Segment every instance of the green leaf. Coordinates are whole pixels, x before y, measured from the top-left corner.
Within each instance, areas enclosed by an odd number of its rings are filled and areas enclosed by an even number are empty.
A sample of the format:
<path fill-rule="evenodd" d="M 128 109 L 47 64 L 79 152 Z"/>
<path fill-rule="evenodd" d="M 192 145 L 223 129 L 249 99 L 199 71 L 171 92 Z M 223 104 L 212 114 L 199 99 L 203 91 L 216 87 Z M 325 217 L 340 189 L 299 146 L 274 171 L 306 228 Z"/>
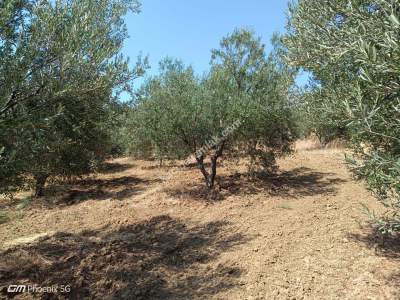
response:
<path fill-rule="evenodd" d="M 393 14 L 392 13 L 389 17 L 390 19 L 393 23 L 394 24 L 397 26 L 400 26 L 400 21 L 398 17 Z"/>

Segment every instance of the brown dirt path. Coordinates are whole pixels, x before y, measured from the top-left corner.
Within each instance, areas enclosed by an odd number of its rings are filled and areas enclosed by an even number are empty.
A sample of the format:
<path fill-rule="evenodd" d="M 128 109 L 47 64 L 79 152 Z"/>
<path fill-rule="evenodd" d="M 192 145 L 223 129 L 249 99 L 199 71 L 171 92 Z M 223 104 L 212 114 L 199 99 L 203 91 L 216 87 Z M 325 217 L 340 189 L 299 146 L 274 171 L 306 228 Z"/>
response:
<path fill-rule="evenodd" d="M 359 225 L 366 220 L 360 209 L 365 204 L 378 211 L 382 209 L 362 184 L 354 182 L 343 163 L 343 153 L 339 150 L 314 150 L 300 152 L 279 162 L 280 170 L 276 177 L 249 181 L 243 175 L 245 166 L 235 163 L 226 163 L 220 171 L 220 192 L 207 197 L 198 171 L 194 169 L 181 170 L 166 181 L 160 181 L 160 176 L 169 172 L 170 168 L 156 169 L 151 163 L 135 162 L 125 159 L 116 160 L 105 173 L 64 188 L 41 203 L 35 203 L 19 218 L 15 218 L 0 226 L 0 244 L 2 249 L 0 260 L 0 287 L 14 283 L 44 286 L 59 285 L 72 285 L 71 293 L 37 294 L 20 294 L 18 298 L 42 297 L 76 299 L 347 299 L 400 299 L 400 247 L 398 241 L 381 241 Z M 15 204 L 3 201 L 0 208 L 13 213 Z"/>

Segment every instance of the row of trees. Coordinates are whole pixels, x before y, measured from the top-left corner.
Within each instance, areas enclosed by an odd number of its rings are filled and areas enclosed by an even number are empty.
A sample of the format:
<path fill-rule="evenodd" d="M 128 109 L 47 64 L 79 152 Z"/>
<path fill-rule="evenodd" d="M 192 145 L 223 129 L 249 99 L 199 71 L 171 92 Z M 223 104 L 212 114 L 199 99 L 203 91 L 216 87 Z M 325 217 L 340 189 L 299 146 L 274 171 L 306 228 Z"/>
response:
<path fill-rule="evenodd" d="M 290 6 L 288 23 L 284 43 L 288 50 L 286 61 L 289 65 L 309 71 L 313 76 L 313 81 L 309 89 L 302 94 L 303 109 L 315 132 L 324 137 L 343 135 L 348 139 L 354 155 L 348 159 L 351 168 L 359 177 L 365 179 L 370 187 L 389 209 L 385 218 L 375 218 L 378 229 L 387 234 L 400 231 L 400 20 L 400 4 L 398 0 L 351 0 L 347 1 L 337 0 L 300 0 Z"/>
<path fill-rule="evenodd" d="M 165 159 L 185 158 L 193 153 L 209 189 L 214 186 L 218 159 L 225 153 L 243 153 L 250 156 L 252 172 L 257 161 L 268 169 L 274 168 L 275 156 L 289 152 L 291 143 L 295 137 L 289 94 L 295 72 L 282 64 L 278 58 L 282 48 L 276 44 L 274 54 L 267 56 L 260 40 L 247 30 L 238 30 L 221 41 L 220 49 L 212 50 L 211 71 L 206 76 L 200 77 L 178 60 L 166 59 L 160 64 L 160 74 L 147 80 L 132 105 L 122 105 L 117 100 L 120 91 L 129 90 L 132 80 L 143 73 L 146 62 L 139 60 L 135 70 L 128 69 L 128 61 L 119 54 L 127 34 L 123 18 L 128 11 L 139 12 L 139 3 L 134 0 L 65 0 L 47 1 L 25 0 L 6 0 L 0 6 L 0 193 L 11 193 L 33 185 L 37 197 L 42 196 L 45 183 L 50 179 L 62 179 L 91 172 L 114 150 L 123 146 L 137 157 Z M 233 124 L 241 124 L 235 130 L 225 131 Z M 210 170 L 205 169 L 207 157 L 211 164 Z M 118 131 L 119 135 L 111 134 Z"/>
<path fill-rule="evenodd" d="M 9 194 L 28 187 L 34 187 L 36 197 L 41 197 L 47 181 L 81 175 L 92 171 L 116 149 L 123 147 L 138 158 L 181 159 L 193 154 L 208 187 L 213 188 L 217 170 L 217 162 L 225 153 L 247 154 L 250 158 L 250 169 L 253 173 L 258 162 L 270 171 L 275 165 L 275 157 L 289 152 L 295 136 L 291 105 L 289 96 L 294 77 L 294 71 L 282 64 L 279 58 L 283 49 L 277 42 L 273 54 L 267 55 L 261 40 L 248 30 L 238 30 L 221 40 L 220 48 L 212 51 L 211 71 L 201 78 L 178 60 L 166 59 L 160 63 L 160 74 L 148 79 L 131 105 L 118 103 L 118 93 L 130 89 L 132 80 L 143 74 L 147 62 L 139 59 L 133 70 L 128 67 L 128 60 L 119 53 L 127 33 L 123 18 L 128 11 L 139 12 L 139 3 L 135 0 L 63 0 L 49 1 L 27 0 L 7 0 L 0 3 L 0 193 Z M 208 157 L 211 165 L 210 169 L 205 168 Z"/>
<path fill-rule="evenodd" d="M 12 193 L 33 183 L 37 197 L 43 194 L 43 186 L 48 178 L 62 178 L 90 172 L 110 151 L 112 143 L 110 132 L 114 125 L 113 116 L 113 108 L 117 94 L 128 87 L 131 81 L 142 73 L 141 63 L 133 70 L 128 69 L 128 61 L 120 55 L 122 44 L 127 35 L 123 17 L 129 11 L 138 12 L 139 4 L 134 0 L 61 0 L 49 1 L 27 0 L 6 0 L 0 2 L 0 193 Z"/>
<path fill-rule="evenodd" d="M 277 43 L 274 53 L 267 57 L 263 43 L 249 30 L 239 29 L 222 39 L 219 49 L 212 50 L 211 69 L 209 73 L 200 78 L 195 75 L 192 68 L 184 66 L 180 61 L 167 58 L 160 63 L 160 74 L 148 80 L 141 89 L 139 99 L 133 105 L 126 118 L 126 125 L 122 129 L 128 137 L 130 153 L 146 158 L 153 157 L 160 159 L 181 159 L 193 154 L 208 188 L 213 188 L 217 170 L 217 163 L 224 153 L 246 154 L 250 159 L 250 171 L 254 172 L 256 163 L 262 164 L 267 172 L 275 167 L 275 157 L 289 152 L 291 144 L 295 138 L 295 125 L 292 115 L 292 105 L 289 100 L 290 89 L 294 79 L 294 71 L 281 64 L 277 56 L 282 49 Z M 209 158 L 210 167 L 208 171 L 205 162 Z"/>
<path fill-rule="evenodd" d="M 248 156 L 250 175 L 261 165 L 267 172 L 275 167 L 275 157 L 289 152 L 299 126 L 306 133 L 316 133 L 324 143 L 339 136 L 347 139 L 354 155 L 347 160 L 353 171 L 367 182 L 369 186 L 389 208 L 387 217 L 375 221 L 383 233 L 398 232 L 400 227 L 400 3 L 396 0 L 299 0 L 290 4 L 286 34 L 273 38 L 274 50 L 268 56 L 261 42 L 251 31 L 239 29 L 222 39 L 219 48 L 211 51 L 210 71 L 201 77 L 178 60 L 167 58 L 160 63 L 160 74 L 147 79 L 132 103 L 123 105 L 117 101 L 119 93 L 130 88 L 133 79 L 142 75 L 147 63 L 139 59 L 135 68 L 131 69 L 120 51 L 127 33 L 123 18 L 129 11 L 138 13 L 140 6 L 136 0 L 5 0 L 0 2 L 0 193 L 12 193 L 27 186 L 34 186 L 36 196 L 42 196 L 43 187 L 48 179 L 76 176 L 93 171 L 100 162 L 114 151 L 122 147 L 135 156 L 143 158 L 178 159 L 193 155 L 208 187 L 213 189 L 219 160 L 225 155 Z M 294 77 L 300 68 L 312 74 L 310 85 L 304 90 L 294 90 Z"/>

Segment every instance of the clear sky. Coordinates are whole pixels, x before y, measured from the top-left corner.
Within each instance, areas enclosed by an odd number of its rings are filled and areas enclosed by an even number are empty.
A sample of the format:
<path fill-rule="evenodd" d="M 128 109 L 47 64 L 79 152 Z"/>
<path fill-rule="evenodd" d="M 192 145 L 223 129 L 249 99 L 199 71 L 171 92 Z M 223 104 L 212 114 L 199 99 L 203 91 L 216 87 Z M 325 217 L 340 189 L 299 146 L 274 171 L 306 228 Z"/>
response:
<path fill-rule="evenodd" d="M 151 68 L 147 74 L 155 74 L 158 70 L 158 63 L 162 58 L 169 56 L 182 59 L 184 63 L 192 65 L 197 73 L 201 74 L 209 69 L 210 50 L 219 46 L 220 39 L 238 27 L 244 27 L 254 30 L 257 35 L 261 37 L 269 52 L 270 48 L 270 38 L 274 32 L 284 32 L 288 0 L 142 0 L 142 10 L 140 14 L 136 15 L 131 14 L 127 16 L 126 20 L 130 37 L 126 42 L 123 50 L 124 54 L 131 57 L 131 62 L 135 61 L 137 55 L 141 52 L 145 55 L 149 55 L 149 59 Z M 302 85 L 305 81 L 307 76 L 303 76 L 297 81 Z"/>

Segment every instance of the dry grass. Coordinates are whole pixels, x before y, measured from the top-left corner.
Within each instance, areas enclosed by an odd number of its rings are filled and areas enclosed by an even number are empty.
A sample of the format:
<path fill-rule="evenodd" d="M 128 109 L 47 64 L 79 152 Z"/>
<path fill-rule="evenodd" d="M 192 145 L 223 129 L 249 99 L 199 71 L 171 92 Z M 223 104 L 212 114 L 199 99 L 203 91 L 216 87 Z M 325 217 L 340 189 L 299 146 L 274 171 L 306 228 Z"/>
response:
<path fill-rule="evenodd" d="M 296 151 L 306 151 L 310 150 L 327 149 L 345 149 L 346 147 L 346 143 L 344 140 L 340 139 L 336 139 L 330 142 L 327 145 L 323 146 L 315 135 L 313 135 L 308 138 L 299 140 L 295 142 L 295 147 L 294 147 Z"/>

